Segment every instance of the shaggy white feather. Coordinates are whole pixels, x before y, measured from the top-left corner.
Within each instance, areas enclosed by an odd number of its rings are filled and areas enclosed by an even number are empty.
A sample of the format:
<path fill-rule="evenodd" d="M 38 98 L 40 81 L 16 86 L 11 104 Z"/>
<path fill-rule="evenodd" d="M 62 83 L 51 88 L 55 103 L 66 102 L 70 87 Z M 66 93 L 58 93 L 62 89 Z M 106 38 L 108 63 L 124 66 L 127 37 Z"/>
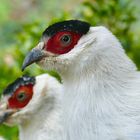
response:
<path fill-rule="evenodd" d="M 36 79 L 36 83 L 33 89 L 34 94 L 33 95 L 32 99 L 27 106 L 20 111 L 14 114 L 7 120 L 7 124 L 16 124 L 19 126 L 20 140 L 56 140 L 57 137 L 56 137 L 61 129 L 59 122 L 61 111 L 61 103 L 60 105 L 62 93 L 61 89 L 61 85 L 56 79 L 52 77 L 47 74 L 42 74 L 44 75 L 37 76 Z"/>
<path fill-rule="evenodd" d="M 0 136 L 0 140 L 6 140 L 4 138 Z"/>
<path fill-rule="evenodd" d="M 64 94 L 62 102 L 62 119 L 63 133 L 57 137 L 60 140 L 134 140 L 135 134 L 139 133 L 140 117 L 140 74 L 137 69 L 133 62 L 128 58 L 121 46 L 121 45 L 114 35 L 104 27 L 91 27 L 88 33 L 82 37 L 78 43 L 75 48 L 68 53 L 57 57 L 49 57 L 40 61 L 38 64 L 42 67 L 46 69 L 55 69 L 61 74 L 63 82 L 63 89 Z"/>

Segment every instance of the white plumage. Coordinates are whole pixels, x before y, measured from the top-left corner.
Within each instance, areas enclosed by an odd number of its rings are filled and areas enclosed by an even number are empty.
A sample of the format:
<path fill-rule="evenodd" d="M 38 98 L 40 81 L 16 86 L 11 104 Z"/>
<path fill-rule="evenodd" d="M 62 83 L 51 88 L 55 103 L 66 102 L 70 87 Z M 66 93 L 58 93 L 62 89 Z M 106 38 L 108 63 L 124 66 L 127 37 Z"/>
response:
<path fill-rule="evenodd" d="M 46 74 L 35 77 L 36 83 L 33 88 L 33 96 L 29 103 L 24 108 L 19 110 L 12 115 L 6 120 L 6 124 L 11 125 L 16 125 L 16 123 L 19 127 L 19 133 L 20 140 L 54 140 L 56 139 L 56 135 L 61 129 L 59 122 L 61 111 L 61 104 L 60 104 L 62 93 L 61 89 L 61 85 L 56 79 Z"/>
<path fill-rule="evenodd" d="M 89 31 L 84 35 L 80 39 L 75 47 L 69 52 L 65 54 L 59 55 L 54 57 L 47 55 L 47 57 L 43 57 L 38 63 L 42 67 L 46 69 L 54 69 L 58 71 L 62 77 L 63 85 L 63 89 L 64 95 L 62 99 L 62 111 L 61 124 L 63 127 L 63 133 L 59 134 L 58 139 L 61 140 L 134 140 L 136 135 L 139 133 L 140 117 L 140 74 L 137 69 L 133 62 L 128 58 L 116 37 L 107 29 L 104 27 L 98 26 L 100 27 L 90 27 Z M 44 42 L 41 42 L 35 49 L 42 49 Z"/>
<path fill-rule="evenodd" d="M 0 140 L 6 140 L 2 137 L 0 137 Z"/>
<path fill-rule="evenodd" d="M 140 75 L 137 71 L 135 65 L 131 61 L 126 55 L 121 47 L 120 43 L 116 39 L 108 30 L 103 27 L 93 27 L 85 37 L 81 38 L 81 40 L 76 47 L 81 47 L 85 39 L 92 37 L 92 40 L 96 40 L 92 44 L 88 45 L 83 45 L 82 53 L 77 57 L 73 57 L 72 63 L 69 63 L 67 71 L 60 70 L 61 76 L 63 77 L 64 91 L 63 103 L 64 115 L 63 122 L 65 133 L 66 134 L 64 139 L 77 140 L 75 139 L 86 140 L 104 140 L 102 139 L 111 140 L 127 140 L 132 139 L 135 134 L 139 132 L 140 112 L 139 107 L 140 109 Z"/>
<path fill-rule="evenodd" d="M 137 71 L 135 65 L 131 61 L 126 55 L 119 42 L 108 30 L 103 27 L 94 27 L 90 29 L 89 33 L 82 38 L 76 47 L 80 53 L 77 57 L 73 57 L 69 60 L 67 67 L 66 71 L 62 69 L 59 71 L 63 79 L 64 88 L 63 107 L 64 112 L 63 116 L 64 134 L 64 140 L 78 140 L 76 139 L 85 140 L 104 140 L 102 139 L 111 140 L 126 140 L 133 139 L 132 136 L 139 132 L 137 125 L 139 125 L 140 119 L 140 75 Z M 91 41 L 96 40 L 91 44 L 86 42 L 87 37 L 92 38 Z M 82 51 L 78 48 L 83 47 Z M 88 44 L 83 43 L 84 41 Z"/>

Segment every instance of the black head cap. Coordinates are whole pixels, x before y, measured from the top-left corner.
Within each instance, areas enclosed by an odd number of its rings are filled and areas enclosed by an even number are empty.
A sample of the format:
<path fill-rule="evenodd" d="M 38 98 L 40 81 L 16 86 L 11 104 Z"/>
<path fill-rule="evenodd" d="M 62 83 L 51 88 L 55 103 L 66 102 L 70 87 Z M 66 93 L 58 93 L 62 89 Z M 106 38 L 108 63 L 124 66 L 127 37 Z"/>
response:
<path fill-rule="evenodd" d="M 11 95 L 21 86 L 27 85 L 30 84 L 34 85 L 35 83 L 35 77 L 32 77 L 24 75 L 24 76 L 21 77 L 16 79 L 13 83 L 9 84 L 3 92 L 3 95 Z"/>
<path fill-rule="evenodd" d="M 90 24 L 86 22 L 78 20 L 66 20 L 68 21 L 64 21 L 56 23 L 50 26 L 43 32 L 43 36 L 48 36 L 50 37 L 57 33 L 57 32 L 62 31 L 72 31 L 78 33 L 82 35 L 86 34 L 89 30 L 90 26 Z"/>

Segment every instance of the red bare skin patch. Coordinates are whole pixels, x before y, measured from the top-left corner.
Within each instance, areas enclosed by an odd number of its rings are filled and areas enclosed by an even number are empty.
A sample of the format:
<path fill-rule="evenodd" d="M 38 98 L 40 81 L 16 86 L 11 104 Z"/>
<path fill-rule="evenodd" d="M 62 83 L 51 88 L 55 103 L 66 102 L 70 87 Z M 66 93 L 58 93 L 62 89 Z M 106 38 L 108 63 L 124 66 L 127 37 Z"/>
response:
<path fill-rule="evenodd" d="M 33 95 L 33 86 L 32 84 L 28 84 L 30 85 L 21 86 L 18 88 L 12 96 L 12 98 L 11 96 L 8 100 L 8 107 L 12 109 L 19 109 L 24 107 L 28 104 L 31 99 Z"/>
<path fill-rule="evenodd" d="M 55 35 L 50 38 L 45 46 L 45 49 L 50 52 L 56 54 L 60 54 L 58 55 L 67 53 L 71 50 L 72 50 L 79 40 L 80 39 L 82 35 L 74 32 L 66 31 L 62 31 L 55 34 Z"/>

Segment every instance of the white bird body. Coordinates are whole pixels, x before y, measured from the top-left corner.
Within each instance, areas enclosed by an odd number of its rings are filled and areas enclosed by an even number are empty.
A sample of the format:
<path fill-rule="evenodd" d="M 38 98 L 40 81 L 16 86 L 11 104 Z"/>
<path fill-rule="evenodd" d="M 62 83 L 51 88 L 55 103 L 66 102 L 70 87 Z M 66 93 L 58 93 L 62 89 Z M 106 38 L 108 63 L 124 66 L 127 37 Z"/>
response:
<path fill-rule="evenodd" d="M 59 55 L 53 57 L 48 55 L 42 59 L 37 62 L 42 68 L 47 69 L 54 69 L 58 71 L 62 77 L 63 87 L 62 107 L 61 124 L 63 128 L 62 133 L 58 135 L 57 140 L 134 140 L 136 135 L 139 133 L 140 129 L 140 74 L 137 69 L 133 62 L 128 58 L 123 49 L 121 45 L 114 35 L 107 29 L 104 27 L 101 26 L 97 27 L 90 27 L 88 32 L 81 37 L 77 44 L 72 50 L 67 53 Z M 38 50 L 47 52 L 47 48 L 44 42 L 49 40 L 44 37 L 41 43 L 34 49 L 30 53 L 27 57 L 25 62 L 24 67 L 30 64 L 30 59 L 35 52 L 34 50 Z M 46 30 L 46 34 L 49 35 L 48 31 L 53 28 L 51 27 Z M 43 49 L 45 45 L 46 50 Z M 36 58 L 33 60 L 36 61 Z"/>
<path fill-rule="evenodd" d="M 110 140 L 127 140 L 132 138 L 136 131 L 138 123 L 140 119 L 140 75 L 132 61 L 127 57 L 118 41 L 106 28 L 102 27 L 92 27 L 87 35 L 80 39 L 81 41 L 76 45 L 77 49 L 71 51 L 67 56 L 67 57 L 72 58 L 65 63 L 64 70 L 58 70 L 61 75 L 63 80 L 64 96 L 62 102 L 62 110 L 64 111 L 62 117 L 63 121 L 64 133 L 62 133 L 63 140 L 78 140 L 76 139 L 85 140 L 101 140 L 105 139 Z M 83 54 L 78 57 L 73 57 L 74 51 L 78 52 L 83 52 Z M 84 46 L 82 51 L 77 47 Z M 64 55 L 59 57 L 62 59 L 67 55 Z M 88 44 L 84 39 L 89 40 Z M 92 43 L 96 41 L 99 44 Z M 55 65 L 56 69 L 60 67 Z"/>
<path fill-rule="evenodd" d="M 49 105 L 45 104 L 43 105 L 48 109 L 41 109 L 40 107 L 39 111 L 40 111 L 36 117 L 31 117 L 29 121 L 21 124 L 19 127 L 19 136 L 20 140 L 52 140 L 56 139 L 56 135 L 61 128 L 59 124 L 59 110 L 56 110 L 52 112 L 50 110 L 52 109 L 50 105 L 50 107 L 46 107 Z M 39 115 L 41 116 L 38 116 Z"/>
<path fill-rule="evenodd" d="M 103 27 L 94 27 L 90 30 L 93 34 L 88 33 L 90 37 L 94 39 L 94 34 L 96 34 L 96 38 L 99 43 L 95 45 L 91 44 L 90 49 L 84 50 L 84 55 L 76 58 L 73 64 L 68 67 L 66 72 L 64 71 L 60 71 L 63 81 L 64 94 L 62 107 L 64 111 L 62 116 L 63 118 L 64 133 L 63 134 L 63 140 L 78 140 L 76 139 L 85 140 L 125 140 L 132 140 L 134 136 L 138 130 L 140 119 L 140 73 L 136 69 L 135 65 L 131 61 L 126 55 L 120 44 L 116 39 L 108 30 Z M 101 33 L 101 39 L 97 36 Z M 77 46 L 80 45 L 80 41 Z"/>
<path fill-rule="evenodd" d="M 62 92 L 61 94 L 61 84 L 54 78 L 46 74 L 45 75 L 37 76 L 36 80 L 37 86 L 34 87 L 34 92 L 36 92 L 36 95 L 34 96 L 39 96 L 40 101 L 37 101 L 36 98 L 38 97 L 33 97 L 33 98 L 27 107 L 28 111 L 26 116 L 28 117 L 29 115 L 29 119 L 25 118 L 26 121 L 21 123 L 19 127 L 20 131 L 20 140 L 54 140 L 56 139 L 56 135 L 61 129 L 59 122 L 61 111 L 61 104 L 60 104 Z M 42 96 L 39 95 L 41 91 L 44 92 L 44 96 L 42 93 Z M 21 114 L 26 114 L 26 110 L 23 111 L 25 112 L 21 112 Z M 35 105 L 30 107 L 30 105 L 34 104 Z M 44 103 L 44 99 L 46 98 L 46 100 Z M 33 111 L 33 115 L 32 117 L 32 113 Z"/>

